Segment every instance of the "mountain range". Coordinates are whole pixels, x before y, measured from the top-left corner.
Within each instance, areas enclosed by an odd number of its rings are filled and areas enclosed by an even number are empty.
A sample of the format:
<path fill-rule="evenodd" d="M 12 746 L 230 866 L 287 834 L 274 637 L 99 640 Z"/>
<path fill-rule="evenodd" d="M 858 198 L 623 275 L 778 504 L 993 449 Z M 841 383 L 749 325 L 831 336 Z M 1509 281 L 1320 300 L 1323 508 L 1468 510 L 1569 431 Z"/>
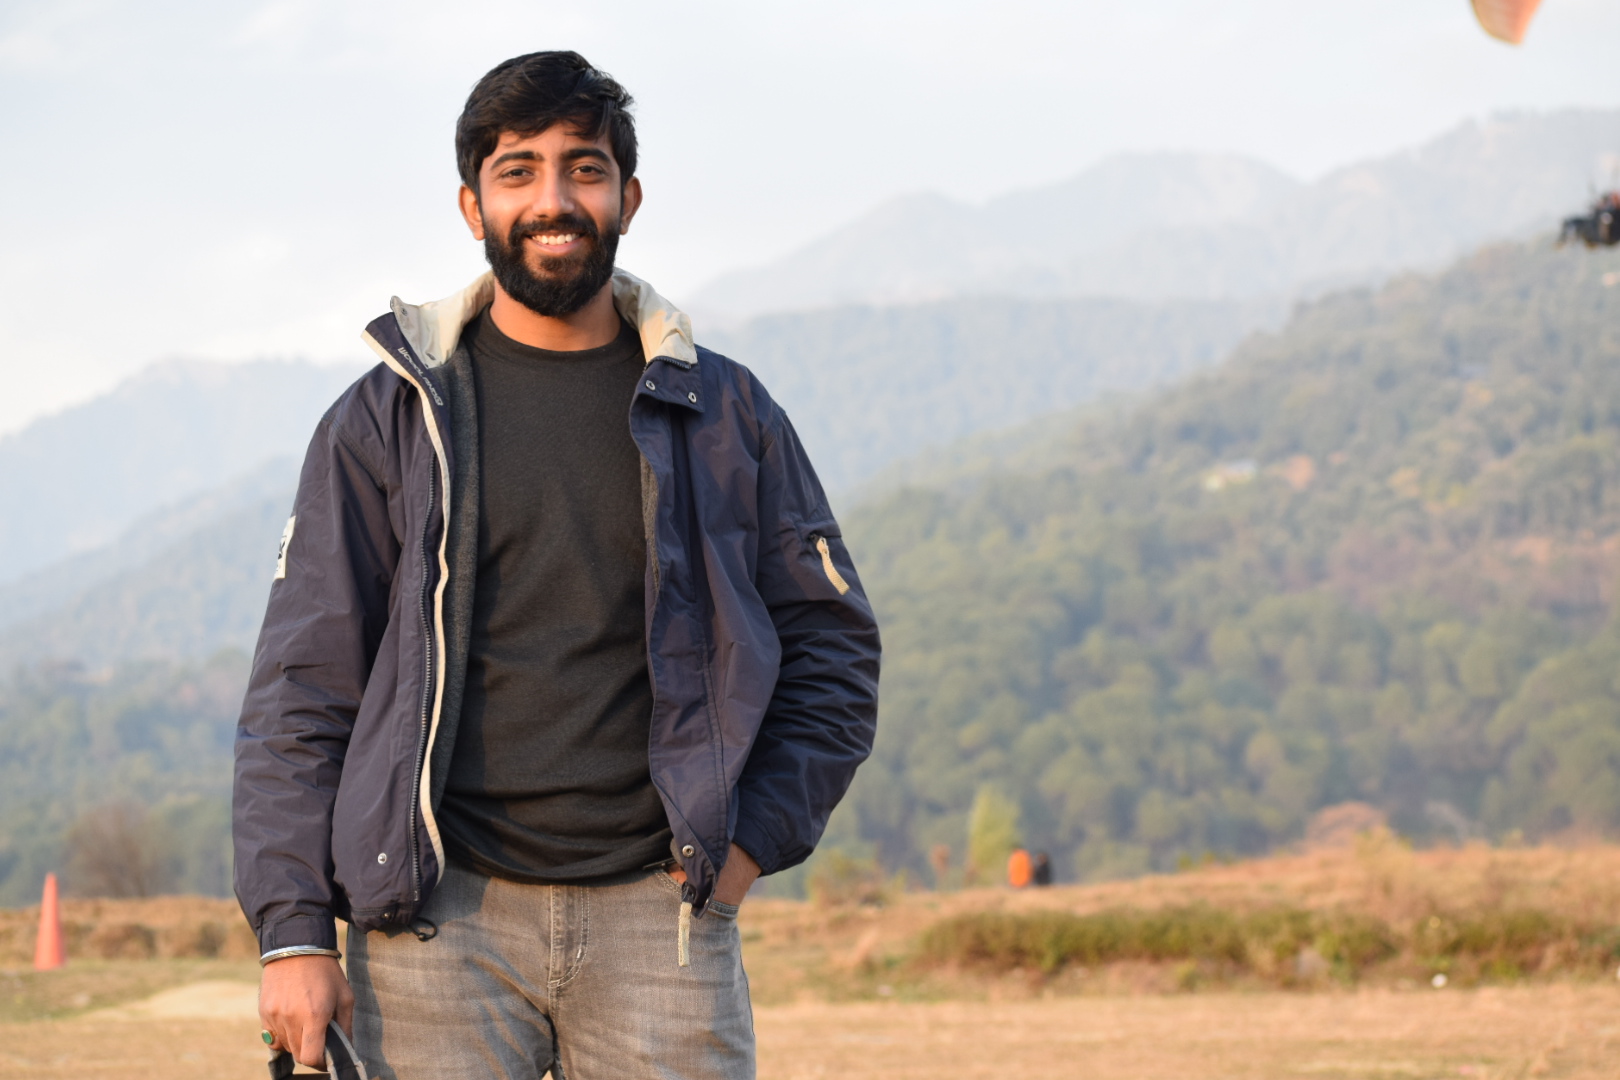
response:
<path fill-rule="evenodd" d="M 1620 147 L 1620 112 L 1570 111 L 1505 117 L 1465 126 L 1414 150 L 1347 167 L 1304 185 L 1261 163 L 1211 155 L 1138 155 L 1113 159 L 1051 189 L 1010 194 L 977 209 L 926 196 L 881 208 L 798 257 L 737 280 L 769 285 L 759 303 L 788 309 L 843 304 L 826 310 L 766 312 L 744 321 L 696 318 L 699 340 L 751 366 L 789 411 L 840 505 L 888 468 L 923 468 L 962 438 L 1019 425 L 1104 395 L 1144 391 L 1216 362 L 1247 334 L 1278 326 L 1290 304 L 1288 285 L 1422 265 L 1487 236 L 1545 224 L 1579 198 Z M 170 360 L 153 366 L 107 394 L 0 439 L 0 631 L 66 601 L 64 589 L 105 580 L 152 557 L 170 534 L 152 520 L 230 512 L 255 484 L 290 487 L 296 467 L 268 465 L 275 458 L 297 460 L 318 416 L 361 368 L 276 361 L 233 365 Z M 1137 287 L 1132 276 L 1149 263 L 1174 274 L 1207 276 L 1203 286 Z M 1267 269 L 1232 287 L 1208 284 L 1231 270 L 1238 250 L 1254 252 Z M 1045 267 L 1032 278 L 1018 267 Z"/>
<path fill-rule="evenodd" d="M 1411 835 L 1502 836 L 1620 830 L 1620 701 L 1613 694 L 1620 639 L 1610 630 L 1620 493 L 1620 257 L 1531 240 L 1488 248 L 1441 272 L 1409 272 L 1473 236 L 1535 224 L 1564 195 L 1616 113 L 1504 118 L 1307 186 L 1250 162 L 1189 157 L 1163 175 L 1200 177 L 1194 191 L 1149 183 L 1151 159 L 1119 160 L 1095 175 L 1069 238 L 1095 235 L 1120 287 L 1042 296 L 1045 285 L 980 294 L 968 249 L 948 233 L 920 266 L 951 282 L 939 298 L 880 305 L 870 288 L 843 305 L 698 324 L 699 339 L 752 366 L 788 409 L 825 477 L 886 633 L 879 749 L 829 830 L 828 847 L 926 873 L 930 847 L 960 844 L 969 805 L 997 787 L 1020 809 L 1022 839 L 1051 852 L 1062 877 L 1096 877 L 1168 867 L 1203 852 L 1255 852 L 1290 840 L 1317 808 L 1348 799 L 1374 803 Z M 228 366 L 191 361 L 160 364 L 107 395 L 0 440 L 0 823 L 0 903 L 34 896 L 79 808 L 128 797 L 207 832 L 215 854 L 174 879 L 215 888 L 234 713 L 303 448 L 320 414 L 360 369 L 281 362 Z M 1257 236 L 1281 287 L 1133 290 L 1131 254 L 1153 251 L 1142 228 L 1180 206 L 1197 212 L 1160 238 L 1227 275 L 1238 235 Z M 1335 276 L 1386 280 L 1311 295 Z M 1015 267 L 1023 240 L 986 255 Z"/>
<path fill-rule="evenodd" d="M 268 459 L 301 455 L 320 416 L 362 369 L 357 365 L 319 365 L 298 362 L 214 363 L 180 360 L 156 363 L 101 397 L 44 418 L 0 439 L 0 504 L 8 509 L 0 519 L 0 585 L 12 583 L 54 562 L 110 545 L 139 518 L 223 484 L 264 465 Z"/>
<path fill-rule="evenodd" d="M 736 319 L 773 311 L 813 309 L 851 303 L 907 303 L 968 294 L 1112 296 L 1154 301 L 1176 298 L 1291 298 L 1349 284 L 1375 281 L 1404 268 L 1436 268 L 1487 241 L 1534 233 L 1555 234 L 1561 218 L 1584 207 L 1595 185 L 1615 183 L 1620 172 L 1620 111 L 1571 110 L 1544 114 L 1509 114 L 1463 125 L 1420 146 L 1338 169 L 1307 184 L 1254 160 L 1221 155 L 1137 154 L 1108 159 L 1065 182 L 1013 193 L 974 206 L 929 193 L 897 198 L 773 263 L 725 274 L 691 297 L 693 311 Z"/>
<path fill-rule="evenodd" d="M 203 659 L 222 649 L 253 650 L 276 562 L 277 544 L 293 501 L 296 466 L 290 459 L 277 459 L 235 485 L 213 491 L 142 520 L 113 546 L 73 557 L 0 591 L 0 656 L 10 665 L 67 659 L 99 671 L 132 660 Z"/>
<path fill-rule="evenodd" d="M 288 363 L 235 365 L 163 364 L 90 403 L 47 419 L 0 443 L 1 484 L 20 509 L 0 535 L 12 569 L 0 579 L 0 665 L 70 657 L 96 668 L 125 659 L 202 657 L 221 647 L 251 648 L 303 449 L 320 415 L 355 374 L 353 369 Z M 1197 301 L 1154 305 L 1124 301 L 969 299 L 947 303 L 886 309 L 856 308 L 754 320 L 708 341 L 751 364 L 795 418 L 828 486 L 841 497 L 885 467 L 921 449 L 1114 392 L 1141 390 L 1214 363 L 1256 323 L 1276 314 L 1259 305 Z"/>

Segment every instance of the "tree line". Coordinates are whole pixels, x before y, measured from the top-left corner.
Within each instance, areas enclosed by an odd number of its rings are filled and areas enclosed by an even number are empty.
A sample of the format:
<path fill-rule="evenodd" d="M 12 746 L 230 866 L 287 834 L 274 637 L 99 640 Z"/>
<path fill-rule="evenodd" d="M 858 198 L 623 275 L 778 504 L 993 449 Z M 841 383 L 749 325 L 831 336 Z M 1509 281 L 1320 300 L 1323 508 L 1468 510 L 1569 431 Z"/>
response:
<path fill-rule="evenodd" d="M 929 878 L 929 852 L 943 844 L 966 857 L 969 809 L 988 786 L 1017 803 L 1022 842 L 1053 852 L 1060 877 L 1087 879 L 1170 869 L 1190 856 L 1256 854 L 1299 838 L 1314 811 L 1351 799 L 1379 806 L 1402 833 L 1431 841 L 1620 831 L 1620 634 L 1611 621 L 1620 523 L 1620 294 L 1603 283 L 1618 260 L 1530 245 L 1487 250 L 1443 274 L 1331 297 L 1298 310 L 1284 331 L 1251 339 L 1222 367 L 1127 408 L 1081 410 L 1066 431 L 991 469 L 898 490 L 849 514 L 844 528 L 881 619 L 886 646 L 878 749 L 830 829 L 831 844 Z"/>

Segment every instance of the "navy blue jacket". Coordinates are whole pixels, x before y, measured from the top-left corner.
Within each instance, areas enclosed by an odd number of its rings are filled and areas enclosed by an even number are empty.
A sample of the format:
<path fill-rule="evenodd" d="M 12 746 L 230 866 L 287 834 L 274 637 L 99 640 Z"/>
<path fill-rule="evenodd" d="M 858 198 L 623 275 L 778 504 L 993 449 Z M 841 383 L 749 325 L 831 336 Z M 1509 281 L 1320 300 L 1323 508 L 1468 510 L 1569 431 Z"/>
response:
<path fill-rule="evenodd" d="M 343 395 L 322 420 L 309 449 L 282 548 L 238 730 L 233 816 L 236 892 L 265 952 L 336 947 L 335 917 L 367 932 L 411 923 L 445 868 L 435 814 L 459 714 L 475 563 L 476 422 L 459 334 L 494 295 L 489 275 L 448 300 L 416 307 L 399 303 L 368 327 L 366 341 L 384 360 Z M 627 418 L 640 453 L 646 545 L 646 644 L 654 701 L 649 750 L 650 771 L 674 832 L 672 851 L 687 872 L 686 898 L 701 914 L 733 840 L 771 874 L 808 857 L 874 739 L 880 643 L 875 621 L 823 491 L 785 415 L 746 368 L 693 344 L 689 322 L 644 283 L 621 271 L 612 281 L 616 307 L 641 333 L 648 362 Z"/>

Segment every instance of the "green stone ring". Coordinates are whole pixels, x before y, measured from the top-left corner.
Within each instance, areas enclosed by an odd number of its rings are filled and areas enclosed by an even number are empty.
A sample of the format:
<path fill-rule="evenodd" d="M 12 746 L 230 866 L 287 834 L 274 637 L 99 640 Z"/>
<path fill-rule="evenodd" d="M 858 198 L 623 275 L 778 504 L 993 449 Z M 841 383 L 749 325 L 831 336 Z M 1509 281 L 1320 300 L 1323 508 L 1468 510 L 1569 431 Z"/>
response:
<path fill-rule="evenodd" d="M 261 1031 L 261 1038 L 266 1045 L 270 1045 L 274 1043 L 275 1039 L 274 1035 L 267 1030 Z"/>

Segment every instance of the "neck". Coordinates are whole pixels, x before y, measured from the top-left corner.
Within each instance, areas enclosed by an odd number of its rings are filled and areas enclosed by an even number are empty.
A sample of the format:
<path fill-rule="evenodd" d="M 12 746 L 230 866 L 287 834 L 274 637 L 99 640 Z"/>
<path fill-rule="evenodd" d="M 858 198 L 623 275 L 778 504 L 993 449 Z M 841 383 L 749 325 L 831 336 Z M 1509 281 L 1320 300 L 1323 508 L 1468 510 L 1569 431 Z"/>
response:
<path fill-rule="evenodd" d="M 495 326 L 509 338 L 528 346 L 554 351 L 580 351 L 609 345 L 618 337 L 621 320 L 613 301 L 611 280 L 582 308 L 568 316 L 552 317 L 539 315 L 514 299 L 497 283 L 490 313 Z"/>

